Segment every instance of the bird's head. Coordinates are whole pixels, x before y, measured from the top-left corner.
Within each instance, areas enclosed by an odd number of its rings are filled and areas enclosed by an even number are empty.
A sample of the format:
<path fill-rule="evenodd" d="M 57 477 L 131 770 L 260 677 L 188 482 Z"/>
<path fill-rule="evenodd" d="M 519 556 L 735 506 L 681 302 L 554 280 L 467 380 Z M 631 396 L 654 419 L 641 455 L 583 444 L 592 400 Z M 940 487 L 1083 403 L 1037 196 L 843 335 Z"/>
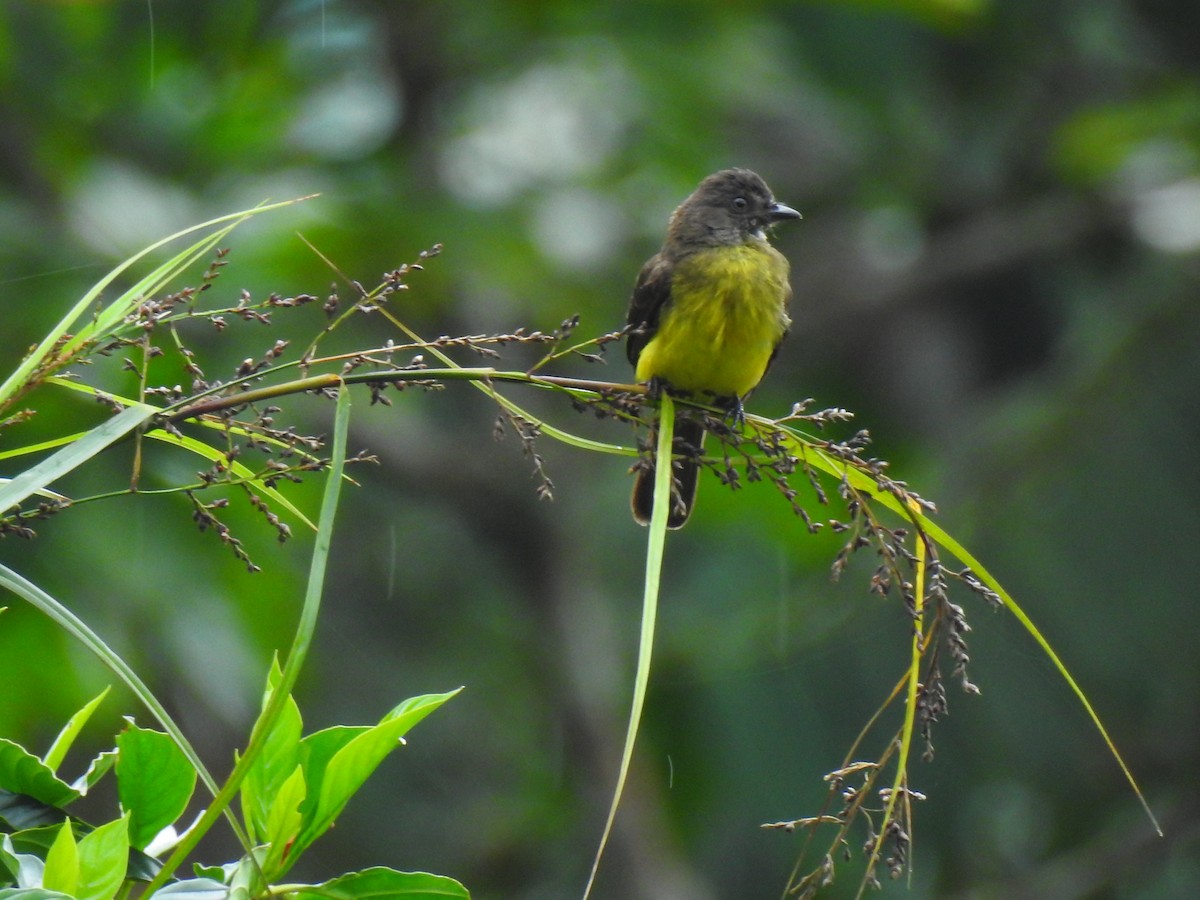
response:
<path fill-rule="evenodd" d="M 734 168 L 720 171 L 705 178 L 697 188 L 672 214 L 668 233 L 670 242 L 683 248 L 745 243 L 751 240 L 763 240 L 766 228 L 780 221 L 801 218 L 800 213 L 790 207 L 776 201 L 767 185 L 759 175 L 747 169 Z"/>

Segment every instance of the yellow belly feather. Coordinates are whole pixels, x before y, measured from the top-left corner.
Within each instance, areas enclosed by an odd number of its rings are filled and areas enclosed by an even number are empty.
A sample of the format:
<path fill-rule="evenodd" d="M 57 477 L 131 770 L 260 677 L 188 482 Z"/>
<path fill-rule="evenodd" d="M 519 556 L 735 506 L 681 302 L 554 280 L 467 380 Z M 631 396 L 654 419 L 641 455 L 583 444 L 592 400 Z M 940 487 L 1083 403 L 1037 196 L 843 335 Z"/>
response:
<path fill-rule="evenodd" d="M 657 378 L 680 390 L 744 397 L 758 384 L 780 339 L 791 324 L 785 309 L 790 292 L 787 260 L 764 241 L 732 247 L 713 248 L 691 255 L 677 264 L 672 282 L 671 300 L 662 312 L 657 332 L 641 351 L 636 374 L 639 382 Z"/>

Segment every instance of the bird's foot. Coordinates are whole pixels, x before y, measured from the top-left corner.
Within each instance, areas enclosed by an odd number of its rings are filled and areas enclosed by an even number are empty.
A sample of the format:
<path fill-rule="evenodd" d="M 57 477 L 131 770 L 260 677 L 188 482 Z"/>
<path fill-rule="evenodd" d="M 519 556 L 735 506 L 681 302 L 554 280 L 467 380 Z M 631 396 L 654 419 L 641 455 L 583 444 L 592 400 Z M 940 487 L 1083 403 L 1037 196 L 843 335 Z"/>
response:
<path fill-rule="evenodd" d="M 745 411 L 742 399 L 739 397 L 734 397 L 729 405 L 725 414 L 722 419 L 724 425 L 732 431 L 740 431 L 744 428 L 745 422 Z"/>

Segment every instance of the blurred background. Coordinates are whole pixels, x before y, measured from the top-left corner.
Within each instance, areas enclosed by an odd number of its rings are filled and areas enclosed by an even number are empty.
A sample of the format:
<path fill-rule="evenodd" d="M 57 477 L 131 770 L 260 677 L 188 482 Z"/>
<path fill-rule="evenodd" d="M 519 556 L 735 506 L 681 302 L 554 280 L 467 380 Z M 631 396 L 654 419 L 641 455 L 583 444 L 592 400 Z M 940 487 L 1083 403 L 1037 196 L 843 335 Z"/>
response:
<path fill-rule="evenodd" d="M 549 328 L 578 313 L 580 338 L 619 328 L 637 268 L 658 247 L 668 214 L 706 173 L 731 165 L 753 167 L 805 220 L 780 228 L 775 242 L 792 261 L 795 327 L 750 411 L 778 417 L 803 397 L 852 410 L 896 475 L 939 504 L 940 522 L 992 570 L 1041 626 L 1109 726 L 1167 831 L 1158 839 L 1104 745 L 1045 657 L 1011 619 L 965 593 L 977 698 L 952 688 L 933 764 L 915 763 L 911 784 L 930 798 L 916 810 L 913 882 L 884 885 L 888 897 L 1177 898 L 1200 895 L 1200 656 L 1194 615 L 1200 540 L 1200 315 L 1200 7 L 1192 0 L 895 0 L 767 3 L 425 2 L 6 2 L 0 9 L 0 345 L 5 372 L 112 265 L 177 229 L 269 199 L 322 195 L 241 227 L 214 293 L 233 305 L 240 291 L 325 294 L 338 278 L 298 235 L 366 286 L 436 242 L 445 244 L 395 310 L 426 336 Z M 494 405 L 461 384 L 438 393 L 405 392 L 387 409 L 357 398 L 351 444 L 381 457 L 344 499 L 315 656 L 297 694 L 309 728 L 374 721 L 404 697 L 466 685 L 465 692 L 414 731 L 295 874 L 299 881 L 378 864 L 454 875 L 480 897 L 554 898 L 580 895 L 614 786 L 634 673 L 645 535 L 628 517 L 628 461 L 539 441 L 555 498 L 543 501 L 516 436 L 493 440 Z M 901 609 L 868 593 L 869 559 L 831 585 L 832 537 L 808 535 L 770 486 L 730 492 L 706 476 L 693 523 L 669 540 L 654 673 L 635 765 L 595 896 L 665 899 L 780 896 L 802 840 L 758 825 L 817 813 L 828 773 L 901 673 L 908 632 Z M 270 654 L 289 643 L 311 546 L 303 532 L 288 545 L 237 503 L 224 516 L 264 572 L 251 576 L 211 534 L 199 535 L 180 496 L 90 503 L 41 526 L 37 541 L 0 543 L 0 558 L 72 607 L 146 676 L 221 776 L 253 718 Z M 10 601 L 0 623 L 0 733 L 43 751 L 65 718 L 112 678 L 35 613 Z M 309 338 L 324 322 L 316 307 L 261 325 L 191 336 L 214 378 L 283 337 Z M 29 399 L 40 418 L 4 435 L 9 447 L 82 428 L 100 412 L 49 392 Z M 628 428 L 585 420 L 558 399 L 508 392 L 560 425 L 629 444 Z M 115 451 L 60 488 L 77 497 L 127 484 L 129 454 Z M 159 488 L 194 478 L 197 461 L 157 452 L 142 481 Z M 600 366 L 564 360 L 555 373 L 628 381 L 621 346 Z M 336 340 L 346 350 L 397 337 L 381 318 L 363 318 Z M 311 398 L 288 403 L 288 420 L 327 434 L 331 407 Z M 116 694 L 88 733 L 98 751 L 133 705 Z M 828 897 L 852 896 L 861 872 L 861 832 Z M 223 862 L 235 848 L 220 836 L 203 845 L 207 862 Z M 895 718 L 859 754 L 876 758 Z M 319 482 L 292 491 L 315 511 Z M 536 357 L 516 349 L 500 364 L 524 368 Z M 114 367 L 107 386 L 134 389 Z"/>

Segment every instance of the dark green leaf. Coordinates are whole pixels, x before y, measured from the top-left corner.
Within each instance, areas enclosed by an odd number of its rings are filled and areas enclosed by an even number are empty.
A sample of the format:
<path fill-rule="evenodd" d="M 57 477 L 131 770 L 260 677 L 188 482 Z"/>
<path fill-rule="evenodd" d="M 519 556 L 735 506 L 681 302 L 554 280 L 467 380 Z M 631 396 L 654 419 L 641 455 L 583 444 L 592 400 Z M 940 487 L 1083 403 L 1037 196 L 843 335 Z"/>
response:
<path fill-rule="evenodd" d="M 117 772 L 121 807 L 130 814 L 129 843 L 140 850 L 145 848 L 162 829 L 176 821 L 183 813 L 194 789 L 197 774 L 188 760 L 168 734 L 140 728 L 130 721 L 129 727 L 118 736 Z"/>
<path fill-rule="evenodd" d="M 170 900 L 225 900 L 229 895 L 230 889 L 220 881 L 210 878 L 203 877 L 172 883 L 154 894 L 155 898 L 170 898 Z"/>
<path fill-rule="evenodd" d="M 57 778 L 52 770 L 38 758 L 10 740 L 0 738 L 0 789 L 30 796 L 50 806 L 63 807 L 80 796 L 71 786 Z"/>
<path fill-rule="evenodd" d="M 375 867 L 333 879 L 322 884 L 299 890 L 296 895 L 307 900 L 363 900 L 368 897 L 372 900 L 435 900 L 439 898 L 459 898 L 469 900 L 470 894 L 461 883 L 449 877 L 417 872 L 403 872 L 381 867 Z"/>
<path fill-rule="evenodd" d="M 57 807 L 43 803 L 27 795 L 0 789 L 0 821 L 15 832 L 36 827 L 61 823 L 66 817 L 65 813 Z"/>

